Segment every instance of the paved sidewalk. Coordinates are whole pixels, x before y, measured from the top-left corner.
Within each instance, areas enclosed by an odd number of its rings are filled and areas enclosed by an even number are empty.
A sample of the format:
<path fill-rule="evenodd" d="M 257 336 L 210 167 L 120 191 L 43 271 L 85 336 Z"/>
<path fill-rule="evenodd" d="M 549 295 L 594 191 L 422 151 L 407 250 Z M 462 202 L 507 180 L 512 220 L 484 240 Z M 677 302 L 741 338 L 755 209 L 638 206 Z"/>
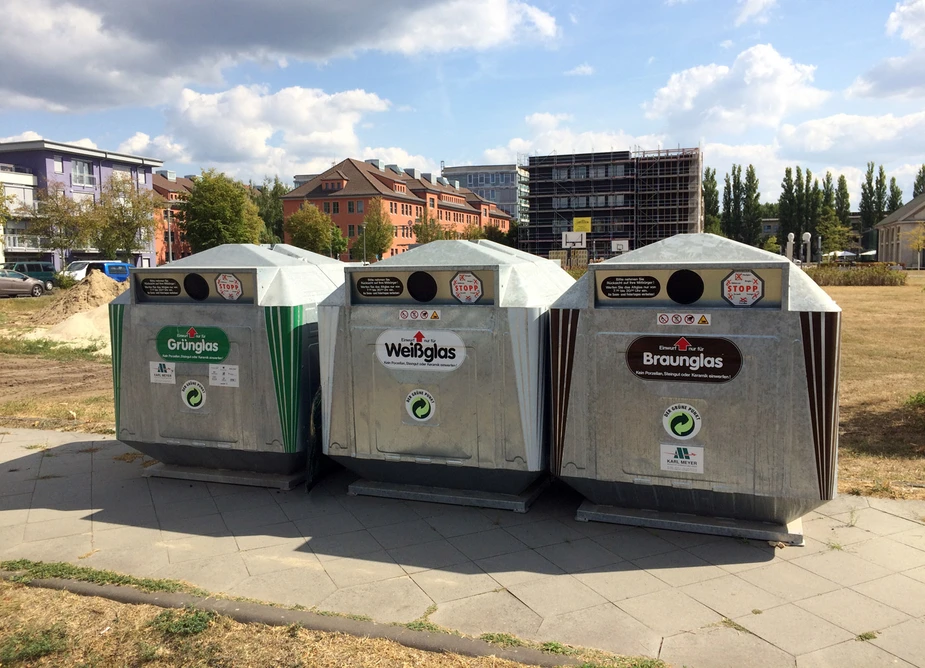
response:
<path fill-rule="evenodd" d="M 805 517 L 806 547 L 777 549 L 757 542 L 573 521 L 580 497 L 569 490 L 553 487 L 525 514 L 346 496 L 350 475 L 336 474 L 311 491 L 280 492 L 224 485 L 141 478 L 142 460 L 120 456 L 135 452 L 110 437 L 0 427 L 0 560 L 19 558 L 67 562 L 142 576 L 182 579 L 209 590 L 280 603 L 369 616 L 382 622 L 408 622 L 436 606 L 430 621 L 466 633 L 505 632 L 529 639 L 567 643 L 618 653 L 658 657 L 679 668 L 762 666 L 820 667 L 925 666 L 925 503 L 842 497 Z M 868 631 L 878 634 L 869 641 L 855 639 Z"/>

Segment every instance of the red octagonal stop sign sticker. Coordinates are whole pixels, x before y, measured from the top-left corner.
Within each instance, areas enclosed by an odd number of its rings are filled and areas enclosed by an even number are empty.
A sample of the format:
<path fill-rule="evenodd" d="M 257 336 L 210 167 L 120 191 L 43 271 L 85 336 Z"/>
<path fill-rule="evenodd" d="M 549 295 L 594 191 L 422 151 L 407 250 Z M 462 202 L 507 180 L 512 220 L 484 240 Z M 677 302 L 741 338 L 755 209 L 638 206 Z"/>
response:
<path fill-rule="evenodd" d="M 751 271 L 733 271 L 722 281 L 722 295 L 725 300 L 736 307 L 748 307 L 752 306 L 762 299 L 764 292 L 764 280 Z"/>

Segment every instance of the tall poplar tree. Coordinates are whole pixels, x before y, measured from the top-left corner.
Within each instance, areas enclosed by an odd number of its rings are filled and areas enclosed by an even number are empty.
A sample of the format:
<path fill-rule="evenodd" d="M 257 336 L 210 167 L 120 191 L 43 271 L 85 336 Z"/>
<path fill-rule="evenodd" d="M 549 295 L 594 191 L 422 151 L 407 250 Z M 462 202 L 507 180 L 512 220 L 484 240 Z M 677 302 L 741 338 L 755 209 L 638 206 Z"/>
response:
<path fill-rule="evenodd" d="M 790 232 L 796 234 L 795 209 L 795 184 L 793 178 L 793 171 L 791 167 L 786 167 L 784 177 L 781 184 L 781 194 L 779 198 L 778 205 L 779 230 L 777 235 L 781 244 L 785 245 L 787 241 L 787 236 Z"/>
<path fill-rule="evenodd" d="M 875 224 L 879 222 L 886 216 L 888 199 L 888 186 L 886 174 L 884 167 L 880 165 L 875 183 L 874 194 L 874 202 Z"/>
<path fill-rule="evenodd" d="M 925 193 L 925 164 L 923 164 L 917 173 L 914 183 L 912 197 L 914 198 Z"/>
<path fill-rule="evenodd" d="M 861 195 L 859 208 L 861 227 L 861 231 L 865 232 L 873 228 L 878 221 L 876 217 L 874 174 L 875 165 L 874 162 L 868 162 L 864 181 L 861 187 Z"/>
<path fill-rule="evenodd" d="M 901 189 L 897 183 L 895 177 L 891 177 L 890 182 L 888 200 L 885 213 L 888 215 L 894 212 L 903 206 L 903 194 Z"/>
<path fill-rule="evenodd" d="M 841 225 L 850 227 L 850 196 L 847 185 L 846 177 L 842 174 L 838 178 L 835 200 L 835 210 L 838 220 Z"/>
<path fill-rule="evenodd" d="M 743 193 L 743 205 L 741 235 L 740 241 L 755 246 L 760 244 L 761 231 L 762 211 L 760 202 L 759 183 L 753 164 L 749 164 L 746 171 Z"/>

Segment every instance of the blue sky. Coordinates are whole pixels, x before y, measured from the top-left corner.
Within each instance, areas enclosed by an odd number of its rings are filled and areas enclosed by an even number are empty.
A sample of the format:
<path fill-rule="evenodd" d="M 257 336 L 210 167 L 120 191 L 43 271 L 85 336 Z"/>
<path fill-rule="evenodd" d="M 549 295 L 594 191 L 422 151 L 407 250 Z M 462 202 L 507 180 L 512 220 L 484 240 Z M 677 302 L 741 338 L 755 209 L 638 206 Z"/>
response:
<path fill-rule="evenodd" d="M 802 164 L 821 176 L 826 169 L 847 175 L 855 206 L 866 161 L 882 162 L 908 195 L 925 149 L 925 0 L 652 0 L 643 3 L 624 0 L 340 0 L 279 0 L 267 8 L 242 0 L 162 0 L 157 3 L 126 3 L 122 0 L 6 0 L 0 39 L 4 75 L 0 76 L 0 139 L 42 137 L 155 156 L 183 175 L 214 166 L 244 180 L 317 172 L 346 157 L 371 158 L 428 169 L 446 165 L 509 162 L 520 156 L 558 152 L 702 145 L 706 164 L 723 174 L 733 162 L 757 165 L 764 200 L 777 198 L 784 166 Z"/>

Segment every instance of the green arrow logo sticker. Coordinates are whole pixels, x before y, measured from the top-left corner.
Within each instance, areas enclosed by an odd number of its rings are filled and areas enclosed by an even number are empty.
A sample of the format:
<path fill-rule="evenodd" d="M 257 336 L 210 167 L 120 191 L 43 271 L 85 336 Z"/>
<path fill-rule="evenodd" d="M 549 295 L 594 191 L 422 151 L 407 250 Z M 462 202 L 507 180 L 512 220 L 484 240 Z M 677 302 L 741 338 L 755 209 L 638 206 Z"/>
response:
<path fill-rule="evenodd" d="M 664 411 L 662 418 L 663 426 L 667 433 L 676 439 L 683 440 L 691 439 L 699 433 L 702 423 L 701 417 L 698 411 L 691 405 L 678 403 L 671 406 Z"/>
<path fill-rule="evenodd" d="M 422 423 L 431 420 L 436 411 L 436 402 L 433 396 L 425 390 L 421 389 L 415 389 L 408 394 L 405 400 L 405 406 L 407 413 L 415 422 Z"/>
<path fill-rule="evenodd" d="M 186 407 L 193 410 L 198 410 L 202 408 L 206 401 L 206 392 L 204 387 L 199 381 L 191 380 L 183 384 L 181 388 L 181 399 Z"/>

